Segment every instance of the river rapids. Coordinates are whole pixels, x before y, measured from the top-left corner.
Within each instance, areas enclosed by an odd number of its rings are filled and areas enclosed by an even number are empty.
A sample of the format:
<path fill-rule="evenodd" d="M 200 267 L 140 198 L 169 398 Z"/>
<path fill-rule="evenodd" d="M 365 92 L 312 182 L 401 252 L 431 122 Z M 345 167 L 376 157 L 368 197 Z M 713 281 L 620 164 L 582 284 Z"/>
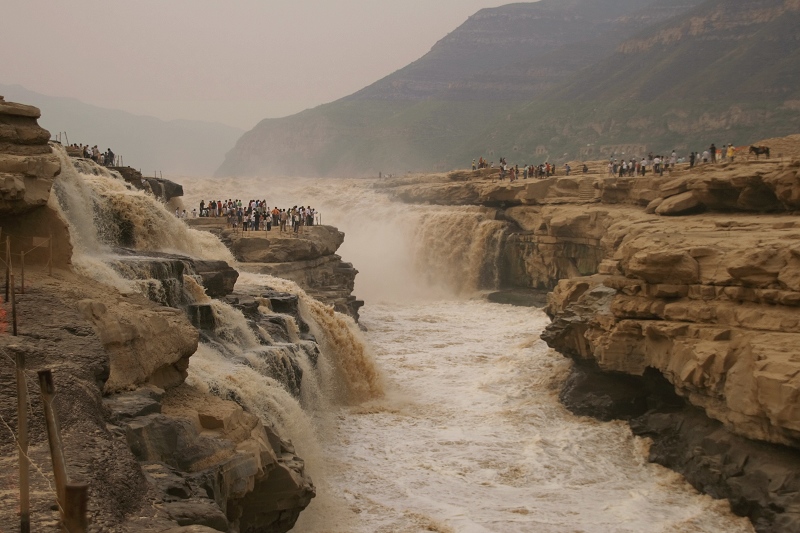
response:
<path fill-rule="evenodd" d="M 570 414 L 558 401 L 558 393 L 571 363 L 538 339 L 548 320 L 541 310 L 488 303 L 480 295 L 496 287 L 499 244 L 504 226 L 483 208 L 418 206 L 395 203 L 360 180 L 182 179 L 188 195 L 183 200 L 189 211 L 203 199 L 266 199 L 269 206 L 311 205 L 321 212 L 323 223 L 338 226 L 347 236 L 339 253 L 359 270 L 355 293 L 367 302 L 361 313 L 365 340 L 382 377 L 383 397 L 351 405 L 325 404 L 312 412 L 307 434 L 315 437 L 307 459 L 319 493 L 294 529 L 301 532 L 637 532 L 750 532 L 749 521 L 732 515 L 727 503 L 699 494 L 677 474 L 646 461 L 648 442 L 633 435 L 623 422 L 604 423 Z"/>
<path fill-rule="evenodd" d="M 354 322 L 310 298 L 292 282 L 243 272 L 237 283 L 238 292 L 257 291 L 266 286 L 300 295 L 300 313 L 319 343 L 322 352 L 314 366 L 301 348 L 295 355 L 304 371 L 301 395 L 296 399 L 278 382 L 259 373 L 258 341 L 240 312 L 221 302 L 212 302 L 221 342 L 202 342 L 190 361 L 188 384 L 209 392 L 232 396 L 293 442 L 318 490 L 293 531 L 342 533 L 409 532 L 752 532 L 749 522 L 730 513 L 728 504 L 697 493 L 677 474 L 647 462 L 647 441 L 633 437 L 626 425 L 572 416 L 556 398 L 571 363 L 538 339 L 548 320 L 541 310 L 486 303 L 481 294 L 497 286 L 497 261 L 504 227 L 489 211 L 475 207 L 413 206 L 392 202 L 361 180 L 177 179 L 188 194 L 181 200 L 189 213 L 201 200 L 265 198 L 269 206 L 311 205 L 320 211 L 323 223 L 337 226 L 347 234 L 339 253 L 359 270 L 355 293 L 367 302 L 362 312 L 363 333 Z M 133 225 L 134 248 L 234 262 L 228 250 L 210 234 L 190 229 L 152 196 L 128 188 L 114 174 L 91 167 L 74 169 L 62 151 L 63 168 L 52 204 L 68 222 L 74 247 L 73 263 L 79 272 L 124 291 L 151 291 L 156 282 L 127 279 L 114 264 L 114 213 L 124 212 Z M 200 286 L 187 279 L 185 301 L 208 301 Z M 298 337 L 286 350 L 304 346 Z"/>

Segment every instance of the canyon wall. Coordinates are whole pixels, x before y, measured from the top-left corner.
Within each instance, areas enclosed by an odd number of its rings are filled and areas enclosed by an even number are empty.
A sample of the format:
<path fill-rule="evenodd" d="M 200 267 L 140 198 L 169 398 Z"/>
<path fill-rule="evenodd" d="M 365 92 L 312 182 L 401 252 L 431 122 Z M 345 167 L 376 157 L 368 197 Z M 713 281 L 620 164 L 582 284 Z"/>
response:
<path fill-rule="evenodd" d="M 59 180 L 74 179 L 77 171 L 107 179 L 108 171 L 88 161 L 60 157 L 48 143 L 49 133 L 37 125 L 39 109 L 0 100 L 0 228 L 11 244 L 11 264 L 15 272 L 17 334 L 12 336 L 11 307 L 6 303 L 0 317 L 0 351 L 6 364 L 0 365 L 0 415 L 8 426 L 0 438 L 2 491 L 7 494 L 0 502 L 0 530 L 14 530 L 18 525 L 16 444 L 13 437 L 17 427 L 14 356 L 24 354 L 30 395 L 31 530 L 42 531 L 56 528 L 59 522 L 48 446 L 35 372 L 46 369 L 52 370 L 56 389 L 54 407 L 59 419 L 69 480 L 89 484 L 89 517 L 93 531 L 224 531 L 287 532 L 315 494 L 315 488 L 292 444 L 273 425 L 244 407 L 236 396 L 223 397 L 186 380 L 190 357 L 196 356 L 199 344 L 222 346 L 231 341 L 218 335 L 220 314 L 212 297 L 229 299 L 232 306 L 250 314 L 241 320 L 243 329 L 263 332 L 253 341 L 261 345 L 262 378 L 298 395 L 302 370 L 293 358 L 296 354 L 316 358 L 320 351 L 311 335 L 297 336 L 297 329 L 309 331 L 297 307 L 297 295 L 275 291 L 231 295 L 238 275 L 227 263 L 119 247 L 107 250 L 108 257 L 96 258 L 129 279 L 133 290 L 121 291 L 73 268 L 75 231 L 62 216 Z M 111 207 L 83 204 L 79 207 L 93 214 L 96 225 Z M 20 278 L 23 251 L 25 259 L 24 291 Z M 113 202 L 108 195 L 91 202 Z M 121 199 L 112 209 L 127 209 Z"/>
<path fill-rule="evenodd" d="M 476 204 L 496 208 L 496 217 L 509 225 L 501 259 L 501 288 L 549 291 L 546 310 L 553 320 L 541 338 L 576 363 L 560 397 L 575 412 L 605 419 L 626 418 L 636 433 L 654 439 L 650 458 L 683 473 L 695 486 L 715 496 L 729 498 L 735 512 L 749 516 L 759 531 L 793 531 L 800 527 L 800 380 L 800 219 L 800 159 L 756 161 L 740 160 L 690 169 L 685 165 L 662 176 L 608 177 L 603 164 L 595 163 L 588 174 L 502 182 L 493 174 L 461 172 L 427 178 L 404 178 L 375 185 L 401 201 L 453 205 Z M 798 151 L 800 135 L 783 140 Z"/>

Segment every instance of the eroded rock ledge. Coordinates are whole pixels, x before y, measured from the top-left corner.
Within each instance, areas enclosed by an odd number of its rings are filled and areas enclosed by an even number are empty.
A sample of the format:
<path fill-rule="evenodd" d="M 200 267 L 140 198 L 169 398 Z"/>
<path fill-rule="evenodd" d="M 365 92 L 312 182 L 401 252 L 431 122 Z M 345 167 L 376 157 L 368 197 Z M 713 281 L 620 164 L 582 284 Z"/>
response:
<path fill-rule="evenodd" d="M 351 263 L 344 262 L 340 256 L 335 253 L 344 241 L 344 233 L 331 226 L 317 226 L 305 227 L 300 235 L 290 231 L 282 233 L 275 227 L 272 231 L 244 232 L 227 228 L 226 218 L 203 217 L 187 219 L 187 223 L 192 227 L 214 233 L 226 244 L 240 264 L 240 268 L 253 273 L 270 275 L 294 281 L 311 296 L 358 320 L 358 311 L 365 303 L 352 295 L 357 272 Z"/>
<path fill-rule="evenodd" d="M 0 100 L 0 227 L 12 240 L 13 267 L 18 270 L 20 251 L 27 251 L 25 294 L 17 293 L 18 336 L 9 336 L 6 315 L 0 313 L 0 381 L 0 415 L 8 427 L 0 432 L 0 478 L 7 496 L 16 493 L 17 451 L 12 434 L 17 428 L 14 355 L 26 354 L 31 407 L 29 454 L 37 468 L 31 470 L 31 530 L 45 531 L 58 529 L 48 447 L 41 414 L 41 399 L 35 390 L 36 370 L 52 369 L 56 388 L 55 411 L 59 417 L 69 479 L 89 483 L 89 516 L 93 532 L 155 532 L 240 531 L 278 533 L 289 531 L 316 491 L 292 445 L 231 398 L 222 398 L 186 383 L 186 368 L 201 339 L 216 343 L 214 331 L 193 323 L 183 284 L 187 279 L 204 286 L 208 296 L 230 297 L 238 273 L 223 262 L 201 261 L 186 257 L 118 250 L 117 268 L 142 284 L 142 293 L 124 293 L 75 273 L 71 268 L 72 247 L 66 222 L 58 215 L 52 190 L 61 170 L 60 160 L 47 143 L 49 133 L 37 125 L 39 109 Z M 233 305 L 253 311 L 265 324 L 261 357 L 268 363 L 269 375 L 282 382 L 294 393 L 303 372 L 292 364 L 292 354 L 301 351 L 316 358 L 314 338 L 298 338 L 285 310 L 269 313 L 273 300 L 277 307 L 292 295 L 238 295 Z M 14 530 L 19 525 L 17 498 L 0 497 L 0 530 Z M 35 247 L 53 236 L 53 273 L 46 267 L 49 247 Z M 105 172 L 89 161 L 77 161 L 91 173 Z M 211 305 L 205 301 L 194 310 Z"/>
<path fill-rule="evenodd" d="M 637 434 L 652 437 L 651 459 L 683 473 L 696 487 L 716 497 L 728 498 L 735 512 L 750 517 L 759 532 L 800 531 L 800 255 L 800 161 L 794 160 L 741 161 L 645 178 L 605 177 L 604 165 L 596 164 L 588 175 L 502 183 L 469 173 L 385 181 L 376 185 L 398 200 L 446 205 L 480 205 L 497 208 L 497 219 L 508 221 L 508 233 L 501 256 L 501 288 L 550 289 L 547 311 L 553 320 L 542 337 L 551 346 L 577 362 L 560 398 L 574 412 L 606 419 L 625 418 Z M 800 156 L 800 135 L 788 139 Z"/>

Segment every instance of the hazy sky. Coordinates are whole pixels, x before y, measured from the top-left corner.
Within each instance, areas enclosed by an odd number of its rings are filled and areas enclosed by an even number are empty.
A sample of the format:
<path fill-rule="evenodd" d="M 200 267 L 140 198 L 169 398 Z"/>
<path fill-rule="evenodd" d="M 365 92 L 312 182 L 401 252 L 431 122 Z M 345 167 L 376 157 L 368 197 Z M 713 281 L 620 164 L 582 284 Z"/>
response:
<path fill-rule="evenodd" d="M 511 3 L 507 0 L 76 0 L 63 2 L 48 0 L 3 0 L 0 10 L 0 83 L 19 84 L 46 95 L 75 97 L 85 102 L 166 119 L 185 118 L 217 121 L 248 129 L 263 118 L 283 116 L 343 97 L 391 73 L 425 54 L 439 40 L 480 9 Z"/>

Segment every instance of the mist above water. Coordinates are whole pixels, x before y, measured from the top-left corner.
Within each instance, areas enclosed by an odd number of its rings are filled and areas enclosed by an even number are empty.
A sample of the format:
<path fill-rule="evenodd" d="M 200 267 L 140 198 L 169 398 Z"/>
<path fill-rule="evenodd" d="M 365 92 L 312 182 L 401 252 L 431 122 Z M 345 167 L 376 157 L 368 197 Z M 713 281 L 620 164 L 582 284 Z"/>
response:
<path fill-rule="evenodd" d="M 753 532 L 748 521 L 730 514 L 727 503 L 699 494 L 673 472 L 647 462 L 647 441 L 634 437 L 624 423 L 603 423 L 573 416 L 560 405 L 557 396 L 571 363 L 550 349 L 538 338 L 548 319 L 540 310 L 490 304 L 478 298 L 482 290 L 497 287 L 497 263 L 504 227 L 487 209 L 416 206 L 393 202 L 358 180 L 209 180 L 185 181 L 188 210 L 202 199 L 266 199 L 269 206 L 312 205 L 322 213 L 323 222 L 337 226 L 347 234 L 339 253 L 359 270 L 355 293 L 366 300 L 361 322 L 367 327 L 365 355 L 380 368 L 382 395 L 352 404 L 331 403 L 313 413 L 318 443 L 311 461 L 319 496 L 300 517 L 296 532 L 481 532 Z"/>
<path fill-rule="evenodd" d="M 355 294 L 369 303 L 406 301 L 457 296 L 471 297 L 478 290 L 495 288 L 497 284 L 497 259 L 505 224 L 494 220 L 494 211 L 476 207 L 456 207 L 444 209 L 439 207 L 395 203 L 369 187 L 370 181 L 356 179 L 250 178 L 200 179 L 187 177 L 184 181 L 185 195 L 182 202 L 189 212 L 202 201 L 233 199 L 265 199 L 269 207 L 290 208 L 296 205 L 310 205 L 320 212 L 323 224 L 332 225 L 345 233 L 345 241 L 337 253 L 360 270 L 356 280 Z"/>
<path fill-rule="evenodd" d="M 299 295 L 301 316 L 316 337 L 322 353 L 312 362 L 313 344 L 301 341 L 290 317 L 286 317 L 294 343 L 278 344 L 263 331 L 254 330 L 239 311 L 220 301 L 211 301 L 192 277 L 184 279 L 185 300 L 211 304 L 217 324 L 216 340 L 204 340 L 190 362 L 188 383 L 196 388 L 237 401 L 295 444 L 319 493 L 294 529 L 303 532 L 574 532 L 752 531 L 748 521 L 732 516 L 726 504 L 698 494 L 677 475 L 646 461 L 646 441 L 633 437 L 624 423 L 602 423 L 572 416 L 558 403 L 557 393 L 569 368 L 568 360 L 548 349 L 538 337 L 548 318 L 539 310 L 489 304 L 474 297 L 497 284 L 497 259 L 505 227 L 485 210 L 396 204 L 357 181 L 287 180 L 200 180 L 186 183 L 187 206 L 222 195 L 233 198 L 265 198 L 271 206 L 312 205 L 320 210 L 324 221 L 338 226 L 348 234 L 340 253 L 360 270 L 357 292 L 368 301 L 361 316 L 369 331 L 364 336 L 352 320 L 311 299 L 291 281 L 244 273 L 236 288 L 256 295 L 267 287 Z M 130 189 L 110 172 L 74 172 L 68 164 L 57 188 L 58 208 L 69 223 L 75 264 L 81 273 L 130 292 L 144 289 L 110 267 L 117 259 L 112 248 L 121 237 L 120 217 L 133 221 L 134 248 L 233 260 L 216 237 L 190 229 L 152 197 Z M 269 372 L 264 351 L 276 357 L 294 357 L 304 372 L 299 398 Z"/>

